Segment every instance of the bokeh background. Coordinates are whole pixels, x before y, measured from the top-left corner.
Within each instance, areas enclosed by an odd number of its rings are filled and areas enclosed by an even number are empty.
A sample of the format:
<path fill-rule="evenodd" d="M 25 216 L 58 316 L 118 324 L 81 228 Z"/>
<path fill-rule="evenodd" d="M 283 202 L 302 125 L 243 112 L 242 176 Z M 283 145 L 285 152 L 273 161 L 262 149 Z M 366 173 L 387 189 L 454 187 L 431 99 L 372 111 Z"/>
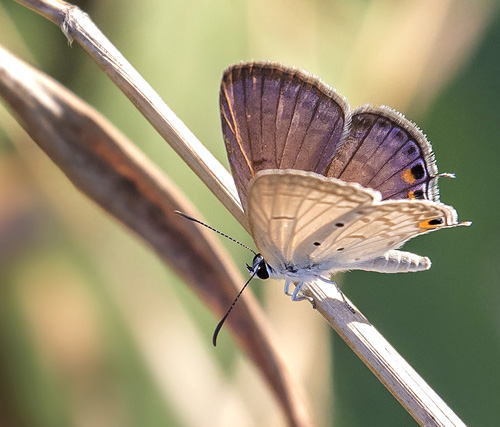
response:
<path fill-rule="evenodd" d="M 142 2 L 107 0 L 78 3 L 218 159 L 226 165 L 218 108 L 219 81 L 225 67 L 240 60 L 268 59 L 307 69 L 338 89 L 355 106 L 366 103 L 389 105 L 419 124 L 433 144 L 440 172 L 456 172 L 457 180 L 441 179 L 441 199 L 456 208 L 462 220 L 473 220 L 473 227 L 441 231 L 409 242 L 404 248 L 432 258 L 433 266 L 430 272 L 402 275 L 354 272 L 337 277 L 345 293 L 406 359 L 468 425 L 497 426 L 500 418 L 500 219 L 500 7 L 495 1 L 434 0 L 246 0 L 150 0 Z M 226 331 L 215 350 L 209 341 L 217 320 L 177 278 L 142 243 L 79 193 L 19 127 L 4 106 L 0 106 L 0 426 L 278 426 L 286 423 L 266 385 Z M 319 426 L 412 426 L 414 421 L 351 351 L 306 304 L 294 303 L 282 295 L 282 283 L 257 281 L 251 285 L 263 305 L 284 358 L 306 389 Z M 99 110 L 144 151 L 179 186 L 212 225 L 252 246 L 249 237 L 76 43 L 72 48 L 56 26 L 10 0 L 0 0 L 0 43 L 54 77 Z M 244 250 L 223 241 L 243 270 L 250 257 Z"/>

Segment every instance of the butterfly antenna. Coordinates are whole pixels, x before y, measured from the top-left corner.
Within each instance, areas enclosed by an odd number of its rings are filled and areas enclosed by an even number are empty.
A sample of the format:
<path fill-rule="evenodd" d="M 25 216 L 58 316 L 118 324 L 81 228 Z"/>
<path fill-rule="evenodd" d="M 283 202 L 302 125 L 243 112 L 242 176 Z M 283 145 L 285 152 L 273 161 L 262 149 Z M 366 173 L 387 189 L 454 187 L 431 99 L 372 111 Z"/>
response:
<path fill-rule="evenodd" d="M 179 215 L 189 220 L 197 223 L 213 231 L 226 238 L 243 247 L 255 255 L 257 255 L 257 253 L 249 247 L 239 241 L 228 235 L 218 230 L 203 222 L 184 213 L 176 210 L 174 212 Z"/>
<path fill-rule="evenodd" d="M 249 279 L 247 281 L 239 292 L 238 294 L 229 308 L 224 316 L 218 324 L 215 329 L 212 339 L 212 343 L 214 347 L 216 346 L 217 338 L 220 331 L 225 321 L 234 307 L 241 295 L 244 290 L 253 278 L 257 272 L 253 272 Z"/>

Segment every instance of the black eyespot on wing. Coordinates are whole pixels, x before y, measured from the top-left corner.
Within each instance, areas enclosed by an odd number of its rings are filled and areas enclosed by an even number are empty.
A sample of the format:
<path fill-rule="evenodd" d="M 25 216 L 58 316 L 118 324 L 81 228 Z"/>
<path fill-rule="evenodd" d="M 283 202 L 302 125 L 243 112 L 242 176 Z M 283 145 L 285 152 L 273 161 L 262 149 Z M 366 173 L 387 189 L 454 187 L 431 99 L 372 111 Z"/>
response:
<path fill-rule="evenodd" d="M 417 199 L 425 199 L 424 193 L 423 190 L 415 190 L 413 193 L 414 198 Z"/>
<path fill-rule="evenodd" d="M 415 146 L 411 145 L 410 146 L 407 150 L 406 153 L 407 156 L 414 154 L 416 150 Z"/>
<path fill-rule="evenodd" d="M 430 220 L 428 222 L 429 225 L 439 225 L 443 223 L 443 220 L 441 218 L 438 218 Z"/>
<path fill-rule="evenodd" d="M 442 218 L 436 218 L 432 219 L 426 220 L 419 222 L 419 226 L 421 230 L 422 231 L 426 231 L 434 229 L 443 224 L 443 222 L 444 222 Z"/>
<path fill-rule="evenodd" d="M 314 242 L 313 244 L 316 246 L 320 246 L 322 244 L 319 242 Z"/>
<path fill-rule="evenodd" d="M 419 180 L 423 178 L 425 174 L 424 168 L 423 168 L 422 164 L 417 164 L 411 168 L 411 174 L 413 175 L 414 179 Z"/>
<path fill-rule="evenodd" d="M 335 223 L 336 227 L 344 227 L 344 223 L 336 223 L 336 225 Z"/>
<path fill-rule="evenodd" d="M 339 252 L 344 250 L 344 248 L 342 247 L 340 248 L 338 248 L 337 251 L 339 251 Z"/>

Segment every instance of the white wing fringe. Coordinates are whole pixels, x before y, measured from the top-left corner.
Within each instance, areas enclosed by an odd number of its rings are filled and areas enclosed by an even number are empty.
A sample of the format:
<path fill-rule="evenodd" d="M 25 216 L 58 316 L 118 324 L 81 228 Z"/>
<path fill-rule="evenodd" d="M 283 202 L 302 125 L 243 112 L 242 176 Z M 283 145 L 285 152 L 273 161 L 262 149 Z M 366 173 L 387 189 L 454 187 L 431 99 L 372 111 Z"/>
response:
<path fill-rule="evenodd" d="M 431 266 L 431 262 L 429 258 L 420 256 L 412 253 L 396 250 L 392 250 L 381 256 L 371 260 L 359 263 L 349 269 L 355 269 L 385 273 L 390 273 L 413 272 L 428 270 Z"/>

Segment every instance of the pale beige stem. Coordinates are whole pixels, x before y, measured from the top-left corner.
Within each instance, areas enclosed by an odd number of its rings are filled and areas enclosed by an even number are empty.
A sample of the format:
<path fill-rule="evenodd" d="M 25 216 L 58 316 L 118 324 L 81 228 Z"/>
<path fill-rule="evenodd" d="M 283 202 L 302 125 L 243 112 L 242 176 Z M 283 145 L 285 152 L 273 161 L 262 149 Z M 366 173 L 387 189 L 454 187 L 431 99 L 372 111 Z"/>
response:
<path fill-rule="evenodd" d="M 232 177 L 229 173 L 164 102 L 160 97 L 104 35 L 88 16 L 77 7 L 64 2 L 52 0 L 36 1 L 17 1 L 40 14 L 59 26 L 70 43 L 77 41 L 130 100 L 144 116 L 232 214 L 244 228 L 248 230 L 246 222 Z"/>

